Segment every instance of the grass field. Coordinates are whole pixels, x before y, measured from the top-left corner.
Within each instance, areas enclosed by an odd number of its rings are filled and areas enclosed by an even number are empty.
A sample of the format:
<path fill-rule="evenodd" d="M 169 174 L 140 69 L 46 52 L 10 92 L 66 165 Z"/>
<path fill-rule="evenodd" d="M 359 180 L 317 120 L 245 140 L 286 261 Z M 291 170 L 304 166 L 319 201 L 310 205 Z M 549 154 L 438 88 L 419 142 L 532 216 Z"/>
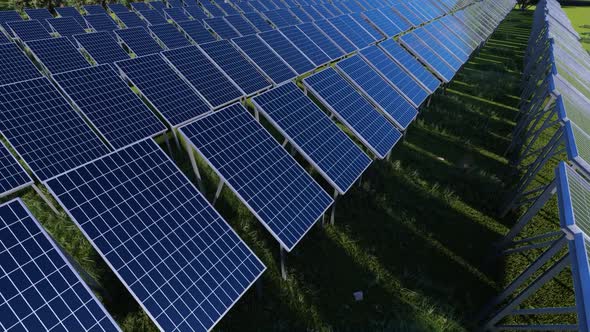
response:
<path fill-rule="evenodd" d="M 395 148 L 390 161 L 377 161 L 368 170 L 361 183 L 338 201 L 336 225 L 314 228 L 288 257 L 288 281 L 281 281 L 278 263 L 278 245 L 248 211 L 228 190 L 224 189 L 216 207 L 268 267 L 260 282 L 241 299 L 215 329 L 219 331 L 332 331 L 455 331 L 472 330 L 474 313 L 534 258 L 534 253 L 514 256 L 492 263 L 488 259 L 493 243 L 505 234 L 516 218 L 516 213 L 500 219 L 495 216 L 506 192 L 516 179 L 503 153 L 510 142 L 518 98 L 523 54 L 530 31 L 533 13 L 514 10 L 505 20 L 481 51 L 468 62 L 449 86 L 446 94 L 438 93 L 410 129 L 406 140 Z M 71 221 L 63 216 L 54 216 L 32 190 L 20 193 L 33 213 L 65 249 L 98 284 L 97 291 L 108 309 L 126 331 L 154 330 L 153 325 Z M 557 280 L 549 284 L 532 301 L 552 305 L 572 303 L 573 297 L 567 271 Z M 526 231 L 530 234 L 555 227 L 556 210 L 554 201 Z M 213 196 L 217 182 L 211 170 L 200 164 L 204 170 L 207 196 Z M 185 153 L 175 150 L 173 157 L 188 176 L 194 178 Z M 539 176 L 551 179 L 554 162 Z M 364 292 L 364 301 L 355 302 L 352 293 L 358 291 Z"/>
<path fill-rule="evenodd" d="M 563 8 L 566 13 L 571 21 L 572 25 L 579 34 L 582 39 L 582 44 L 586 50 L 590 51 L 590 5 L 586 6 L 564 6 Z"/>

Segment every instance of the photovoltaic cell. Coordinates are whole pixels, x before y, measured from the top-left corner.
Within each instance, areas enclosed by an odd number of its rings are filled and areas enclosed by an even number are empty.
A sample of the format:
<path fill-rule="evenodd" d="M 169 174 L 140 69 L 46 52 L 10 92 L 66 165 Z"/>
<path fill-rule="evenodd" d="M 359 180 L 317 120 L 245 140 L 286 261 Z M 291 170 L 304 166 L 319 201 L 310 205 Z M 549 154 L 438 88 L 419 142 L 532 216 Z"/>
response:
<path fill-rule="evenodd" d="M 300 23 L 296 18 L 292 16 L 288 10 L 284 9 L 279 9 L 281 10 L 276 10 L 266 11 L 262 13 L 265 16 L 277 27 L 280 28 L 298 24 Z"/>
<path fill-rule="evenodd" d="M 145 2 L 131 2 L 129 3 L 133 10 L 138 12 L 142 10 L 148 10 L 150 9 L 149 5 Z"/>
<path fill-rule="evenodd" d="M 71 107 L 47 78 L 40 78 L 0 87 L 0 130 L 38 178 L 43 181 L 108 153 L 108 149 L 78 114 Z"/>
<path fill-rule="evenodd" d="M 410 8 L 406 7 L 406 5 L 402 3 L 398 3 L 393 5 L 393 9 L 396 11 L 409 22 L 415 27 L 419 26 L 420 24 L 424 23 L 424 20 L 420 17 L 415 14 Z"/>
<path fill-rule="evenodd" d="M 402 30 L 390 20 L 380 11 L 377 9 L 364 12 L 361 14 L 365 19 L 370 21 L 376 29 L 380 31 L 384 35 L 390 37 L 394 36 L 402 32 Z"/>
<path fill-rule="evenodd" d="M 248 4 L 250 3 L 248 2 L 237 2 L 236 5 L 242 13 L 252 13 L 256 12 L 256 10 Z"/>
<path fill-rule="evenodd" d="M 343 14 L 347 14 L 352 13 L 352 10 L 345 6 L 343 2 L 334 2 L 333 5 Z"/>
<path fill-rule="evenodd" d="M 0 285 L 2 290 L 0 308 L 0 325 L 6 331 L 120 331 L 116 324 L 81 278 L 58 247 L 19 198 L 0 205 L 0 254 L 2 258 Z"/>
<path fill-rule="evenodd" d="M 47 69 L 52 74 L 56 74 L 61 72 L 83 68 L 90 67 L 90 63 L 83 56 L 66 37 L 60 37 L 27 42 L 27 45 L 35 56 Z"/>
<path fill-rule="evenodd" d="M 194 19 L 199 21 L 208 17 L 206 13 L 202 10 L 200 6 L 196 5 L 194 6 L 184 7 L 185 12 Z"/>
<path fill-rule="evenodd" d="M 268 24 L 266 20 L 261 17 L 258 13 L 246 13 L 244 15 L 247 20 L 260 32 L 264 32 L 273 30 L 273 28 Z"/>
<path fill-rule="evenodd" d="M 412 104 L 417 108 L 428 98 L 429 93 L 425 90 L 409 75 L 379 48 L 374 45 L 360 51 L 360 53 L 367 63 L 371 65 L 375 70 L 381 74 L 383 78 L 391 84 Z"/>
<path fill-rule="evenodd" d="M 209 103 L 212 108 L 216 108 L 240 99 L 243 95 L 242 91 L 212 62 L 195 46 L 166 51 L 162 53 L 166 58 L 174 67 L 188 82 L 194 86 Z"/>
<path fill-rule="evenodd" d="M 12 41 L 8 39 L 8 38 L 1 30 L 0 32 L 0 44 L 3 44 L 12 43 Z"/>
<path fill-rule="evenodd" d="M 343 13 L 332 3 L 322 3 L 321 6 L 322 6 L 334 16 L 342 15 Z"/>
<path fill-rule="evenodd" d="M 140 27 L 135 27 L 137 28 L 132 28 L 116 30 L 115 34 L 132 52 L 138 56 L 141 56 L 158 53 L 162 51 L 162 49 L 158 43 L 153 39 L 145 29 Z"/>
<path fill-rule="evenodd" d="M 204 19 L 203 22 L 221 38 L 224 39 L 229 39 L 241 36 L 223 17 L 214 17 L 212 18 Z"/>
<path fill-rule="evenodd" d="M 334 124 L 324 112 L 293 83 L 289 82 L 253 98 L 253 102 L 256 106 L 298 150 L 332 185 L 340 194 L 344 194 L 361 175 L 372 161 L 361 151 L 351 139 Z"/>
<path fill-rule="evenodd" d="M 143 10 L 138 13 L 150 24 L 148 25 L 155 25 L 166 24 L 168 23 L 166 19 L 164 18 L 162 13 L 161 13 L 156 10 L 152 9 L 153 10 Z"/>
<path fill-rule="evenodd" d="M 297 76 L 297 74 L 277 55 L 261 40 L 254 35 L 231 39 L 233 43 L 267 75 L 272 81 L 276 85 L 289 80 Z"/>
<path fill-rule="evenodd" d="M 49 181 L 48 186 L 60 203 L 114 272 L 161 330 L 209 331 L 263 272 L 265 267 L 171 160 L 157 145 L 153 140 L 146 140 L 113 153 Z"/>
<path fill-rule="evenodd" d="M 305 24 L 301 24 L 297 26 L 300 30 L 332 60 L 334 60 L 343 56 L 344 52 L 331 40 L 314 25 L 311 23 L 307 23 Z"/>
<path fill-rule="evenodd" d="M 378 111 L 344 79 L 332 68 L 329 68 L 304 79 L 303 82 L 308 89 L 315 96 L 335 114 L 341 122 L 345 124 L 378 158 L 383 159 L 401 138 L 402 134 Z"/>
<path fill-rule="evenodd" d="M 324 7 L 320 5 L 312 5 L 311 7 L 322 15 L 322 17 L 326 18 L 326 19 L 334 17 L 335 16 Z"/>
<path fill-rule="evenodd" d="M 175 7 L 171 8 L 168 8 L 164 9 L 165 18 L 170 19 L 177 22 L 178 21 L 182 21 L 189 20 L 189 18 L 186 13 L 182 7 Z"/>
<path fill-rule="evenodd" d="M 455 74 L 455 70 L 446 63 L 421 40 L 412 32 L 402 36 L 400 40 L 405 47 L 407 48 L 424 63 L 434 71 L 440 79 L 446 82 L 450 82 Z"/>
<path fill-rule="evenodd" d="M 262 2 L 253 0 L 252 0 L 248 2 L 250 3 L 249 4 L 259 12 L 267 11 L 272 9 L 274 8 L 269 8 L 265 6 Z"/>
<path fill-rule="evenodd" d="M 51 14 L 47 8 L 27 8 L 29 9 L 24 9 L 25 13 L 26 13 L 30 20 L 38 20 L 43 26 L 47 31 L 51 31 L 50 28 L 46 22 L 46 19 L 53 19 L 53 15 Z"/>
<path fill-rule="evenodd" d="M 31 20 L 23 21 L 22 20 L 18 21 L 6 22 L 5 25 L 10 30 L 12 35 L 24 42 L 41 39 L 47 39 L 52 37 L 47 30 L 43 26 L 39 21 L 35 20 Z"/>
<path fill-rule="evenodd" d="M 67 37 L 71 36 L 75 34 L 80 34 L 85 33 L 84 28 L 72 17 L 61 17 L 59 18 L 48 19 L 47 22 L 53 31 L 57 32 L 60 36 Z"/>
<path fill-rule="evenodd" d="M 129 59 L 129 55 L 122 49 L 116 40 L 112 38 L 112 33 L 104 32 L 98 32 L 75 35 L 73 37 L 78 43 L 90 56 L 97 64 L 110 64 L 117 61 Z"/>
<path fill-rule="evenodd" d="M 406 31 L 412 28 L 412 24 L 411 24 L 404 18 L 399 14 L 391 8 L 381 8 L 380 11 L 391 21 L 402 31 Z"/>
<path fill-rule="evenodd" d="M 11 153 L 1 142 L 0 145 L 0 171 L 2 175 L 0 179 L 0 197 L 5 196 L 33 184 L 32 180 L 28 174 Z M 2 320 L 0 317 L 0 323 Z"/>
<path fill-rule="evenodd" d="M 146 138 L 155 136 L 165 131 L 165 127 L 118 75 L 109 64 L 54 75 L 55 80 L 71 99 L 74 103 L 114 148 L 118 149 Z"/>
<path fill-rule="evenodd" d="M 93 28 L 96 31 L 104 31 L 111 32 L 120 28 L 118 26 L 107 14 L 103 13 L 101 14 L 86 15 L 84 18 L 87 22 L 89 27 Z"/>
<path fill-rule="evenodd" d="M 312 41 L 299 29 L 295 26 L 288 26 L 290 27 L 281 28 L 280 31 L 309 59 L 314 63 L 316 67 L 320 66 L 326 63 L 330 62 L 330 58 Z"/>
<path fill-rule="evenodd" d="M 78 10 L 74 7 L 56 7 L 55 10 L 61 18 L 62 17 L 70 17 L 74 19 L 75 19 L 78 24 L 84 28 L 86 28 L 87 24 L 83 17 Z"/>
<path fill-rule="evenodd" d="M 190 20 L 186 21 L 177 22 L 177 23 L 181 31 L 190 39 L 197 44 L 199 44 L 216 41 L 217 40 L 202 24 L 202 23 L 196 20 Z"/>
<path fill-rule="evenodd" d="M 292 7 L 288 9 L 302 22 L 312 22 L 313 20 L 313 18 L 306 13 L 302 8 L 298 7 Z"/>
<path fill-rule="evenodd" d="M 446 63 L 451 66 L 455 72 L 462 67 L 462 62 L 458 59 L 437 39 L 432 36 L 424 29 L 420 28 L 412 32 L 412 35 L 420 39 L 421 40 Z"/>
<path fill-rule="evenodd" d="M 87 5 L 83 6 L 83 9 L 90 15 L 105 14 L 105 11 L 102 5 L 97 4 L 95 5 Z"/>
<path fill-rule="evenodd" d="M 349 40 L 355 45 L 357 49 L 361 49 L 367 46 L 375 41 L 366 31 L 349 17 L 345 16 L 340 16 L 328 20 L 331 24 Z M 348 22 L 347 22 L 346 18 L 348 18 Z"/>
<path fill-rule="evenodd" d="M 200 2 L 201 6 L 209 13 L 211 17 L 222 17 L 225 15 L 218 7 L 211 3 L 207 0 L 204 0 Z"/>
<path fill-rule="evenodd" d="M 191 44 L 178 29 L 171 24 L 165 23 L 166 24 L 152 25 L 147 28 L 152 32 L 152 33 L 165 47 L 169 49 L 173 49 L 191 45 Z"/>
<path fill-rule="evenodd" d="M 305 171 L 249 113 L 241 104 L 235 104 L 180 128 L 181 133 L 217 172 L 259 220 L 281 244 L 288 251 L 292 250 L 301 239 L 330 206 L 333 201 L 323 190 Z"/>
<path fill-rule="evenodd" d="M 230 5 L 231 4 L 227 2 L 223 2 L 219 1 L 221 2 L 216 2 L 216 5 L 222 9 L 225 12 L 226 16 L 233 15 L 239 15 L 239 12 Z"/>
<path fill-rule="evenodd" d="M 226 16 L 225 18 L 229 24 L 243 36 L 250 35 L 258 33 L 257 32 L 253 26 L 240 15 L 229 15 L 231 16 Z"/>
<path fill-rule="evenodd" d="M 337 69 L 347 77 L 367 97 L 372 100 L 399 129 L 405 130 L 418 114 L 417 110 L 411 105 L 392 87 L 359 56 L 355 56 L 339 62 L 336 65 Z"/>
<path fill-rule="evenodd" d="M 360 26 L 368 33 L 369 33 L 374 40 L 378 41 L 385 38 L 384 37 L 380 32 L 379 32 L 370 24 L 364 19 L 363 18 L 361 13 L 354 13 L 347 15 L 342 15 L 344 16 L 346 20 L 350 19 L 355 22 Z"/>
<path fill-rule="evenodd" d="M 199 46 L 235 83 L 246 95 L 250 95 L 270 87 L 270 84 L 256 68 L 244 57 L 236 50 L 228 40 L 222 40 L 204 44 Z"/>
<path fill-rule="evenodd" d="M 185 6 L 184 5 L 183 1 L 179 0 L 169 0 L 165 2 L 167 2 L 169 7 L 173 8 L 177 8 Z"/>
<path fill-rule="evenodd" d="M 321 20 L 325 19 L 319 12 L 312 7 L 310 6 L 302 6 L 301 9 L 306 12 L 309 16 L 311 16 L 314 21 Z"/>
<path fill-rule="evenodd" d="M 108 9 L 114 13 L 116 14 L 120 13 L 129 12 L 129 10 L 125 5 L 117 3 L 110 3 L 112 4 L 107 4 Z"/>
<path fill-rule="evenodd" d="M 278 54 L 289 66 L 299 74 L 305 73 L 314 69 L 315 65 L 280 32 L 278 30 L 274 30 L 258 34 L 258 36 Z"/>
<path fill-rule="evenodd" d="M 123 24 L 126 28 L 141 27 L 147 27 L 148 23 L 148 22 L 141 19 L 136 12 L 126 11 L 128 12 L 123 12 L 117 13 L 117 17 Z"/>
<path fill-rule="evenodd" d="M 23 20 L 22 19 L 22 17 L 16 11 L 12 10 L 7 10 L 9 11 L 0 11 L 0 25 L 9 33 L 10 33 L 10 29 L 5 25 L 6 22 L 17 21 Z"/>
<path fill-rule="evenodd" d="M 8 84 L 26 80 L 42 77 L 41 73 L 37 69 L 25 54 L 13 43 L 7 44 L 0 44 L 0 66 L 2 69 L 0 72 L 0 85 Z"/>
<path fill-rule="evenodd" d="M 328 36 L 333 41 L 347 54 L 355 51 L 357 48 L 350 40 L 327 20 L 321 20 L 319 21 L 315 21 L 314 24 L 316 26 Z"/>
<path fill-rule="evenodd" d="M 163 16 L 163 9 L 166 8 L 166 4 L 165 4 L 161 1 L 150 1 L 148 2 L 152 9 L 156 10 L 158 12 Z"/>
<path fill-rule="evenodd" d="M 154 54 L 116 63 L 116 66 L 123 72 L 126 77 L 154 107 L 171 126 L 175 127 L 200 116 L 210 111 L 210 109 L 206 102 L 198 95 L 196 91 L 177 74 L 160 55 Z"/>

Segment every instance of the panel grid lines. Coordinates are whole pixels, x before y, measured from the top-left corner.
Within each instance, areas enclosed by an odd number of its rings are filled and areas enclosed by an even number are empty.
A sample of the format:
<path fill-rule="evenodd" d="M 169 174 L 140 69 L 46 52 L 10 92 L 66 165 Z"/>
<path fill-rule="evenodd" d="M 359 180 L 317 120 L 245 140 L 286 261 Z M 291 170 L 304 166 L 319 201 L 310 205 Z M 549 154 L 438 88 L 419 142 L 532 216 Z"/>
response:
<path fill-rule="evenodd" d="M 17 82 L 41 77 L 42 76 L 35 66 L 23 52 L 13 43 L 0 45 L 0 66 L 2 69 L 0 72 L 0 85 L 3 85 Z"/>
<path fill-rule="evenodd" d="M 258 34 L 258 36 L 278 54 L 286 63 L 300 75 L 305 73 L 314 69 L 315 65 L 298 49 L 278 30 L 274 30 Z"/>
<path fill-rule="evenodd" d="M 2 176 L 0 179 L 0 197 L 4 196 L 22 188 L 32 184 L 33 182 L 29 175 L 14 157 L 8 149 L 0 141 L 0 173 Z"/>
<path fill-rule="evenodd" d="M 132 28 L 117 30 L 115 31 L 115 35 L 137 56 L 141 56 L 159 53 L 163 50 L 161 46 L 154 40 L 144 28 L 140 27 Z"/>
<path fill-rule="evenodd" d="M 165 47 L 169 49 L 174 49 L 191 45 L 191 44 L 180 31 L 178 31 L 176 27 L 171 24 L 166 23 L 164 24 L 152 25 L 147 28 L 156 36 Z"/>
<path fill-rule="evenodd" d="M 115 39 L 112 38 L 112 34 L 107 32 L 102 31 L 102 32 L 87 33 L 79 35 L 74 35 L 73 37 L 78 43 L 90 56 L 97 64 L 110 64 L 117 61 L 129 59 L 129 55 L 122 49 Z"/>
<path fill-rule="evenodd" d="M 12 34 L 22 41 L 25 42 L 34 40 L 51 38 L 52 37 L 42 24 L 37 20 L 30 20 L 26 21 L 18 20 L 20 21 L 7 22 L 5 23 L 9 28 L 12 32 Z"/>

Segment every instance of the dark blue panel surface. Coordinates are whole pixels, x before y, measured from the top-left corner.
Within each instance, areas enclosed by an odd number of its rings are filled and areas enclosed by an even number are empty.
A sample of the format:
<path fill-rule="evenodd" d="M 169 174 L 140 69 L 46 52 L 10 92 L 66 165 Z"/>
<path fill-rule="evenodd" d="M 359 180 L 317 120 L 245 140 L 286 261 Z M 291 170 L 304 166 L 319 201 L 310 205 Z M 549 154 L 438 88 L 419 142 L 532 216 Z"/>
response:
<path fill-rule="evenodd" d="M 364 19 L 363 18 L 361 13 L 352 13 L 354 14 L 344 15 L 343 16 L 346 20 L 350 19 L 354 21 L 360 26 L 368 33 L 370 34 L 373 39 L 378 41 L 379 40 L 384 39 L 384 36 L 379 32 L 369 23 Z"/>
<path fill-rule="evenodd" d="M 380 11 L 377 9 L 372 10 L 364 12 L 361 14 L 365 19 L 370 21 L 374 27 L 380 31 L 384 36 L 392 37 L 402 32 L 403 30 L 395 24 Z"/>
<path fill-rule="evenodd" d="M 229 24 L 243 36 L 250 35 L 258 33 L 257 32 L 253 25 L 252 25 L 247 21 L 240 15 L 238 14 L 239 15 L 234 15 L 226 16 L 225 18 Z"/>
<path fill-rule="evenodd" d="M 329 60 L 334 60 L 343 56 L 344 52 L 331 40 L 320 30 L 312 23 L 307 23 L 298 25 L 297 27 L 331 59 Z"/>
<path fill-rule="evenodd" d="M 350 53 L 357 50 L 357 46 L 356 46 L 341 32 L 333 25 L 327 20 L 322 20 L 318 21 L 315 21 L 314 24 L 342 49 L 346 54 Z"/>
<path fill-rule="evenodd" d="M 110 11 L 116 14 L 119 13 L 129 12 L 129 10 L 125 5 L 117 3 L 110 3 L 112 4 L 108 4 L 107 7 Z"/>
<path fill-rule="evenodd" d="M 402 3 L 398 3 L 393 5 L 393 9 L 399 13 L 402 17 L 412 24 L 412 26 L 416 27 L 425 22 L 424 21 L 421 17 L 420 17 L 416 15 L 413 11 L 404 4 Z"/>
<path fill-rule="evenodd" d="M 47 8 L 30 8 L 24 10 L 30 20 L 38 20 L 48 32 L 52 30 L 50 28 L 46 21 L 48 19 L 53 19 L 53 15 L 51 14 Z"/>
<path fill-rule="evenodd" d="M 446 63 L 453 68 L 455 72 L 460 69 L 463 63 L 452 54 L 443 43 L 436 38 L 430 35 L 425 29 L 421 28 L 413 31 L 412 34 L 413 35 L 421 40 Z"/>
<path fill-rule="evenodd" d="M 47 20 L 48 25 L 52 28 L 53 31 L 57 32 L 60 36 L 67 37 L 71 36 L 75 34 L 80 34 L 85 33 L 84 28 L 72 17 L 61 17 L 59 18 L 55 18 Z"/>
<path fill-rule="evenodd" d="M 102 14 L 106 14 L 106 12 L 102 6 L 102 5 L 97 4 L 95 5 L 86 5 L 82 6 L 84 10 L 87 14 L 92 15 Z"/>
<path fill-rule="evenodd" d="M 7 22 L 14 21 L 18 21 L 22 20 L 22 17 L 16 11 L 12 10 L 9 10 L 5 11 L 0 11 L 0 25 L 8 32 L 10 31 L 9 30 L 5 24 Z"/>
<path fill-rule="evenodd" d="M 178 22 L 179 21 L 183 21 L 191 19 L 187 16 L 187 15 L 185 11 L 182 7 L 174 7 L 172 8 L 167 8 L 163 10 L 165 18 L 168 19 Z"/>
<path fill-rule="evenodd" d="M 278 30 L 261 33 L 258 36 L 266 43 L 294 70 L 299 74 L 305 73 L 314 69 L 315 65 L 282 34 Z"/>
<path fill-rule="evenodd" d="M 0 45 L 0 66 L 3 70 L 0 70 L 0 85 L 3 85 L 41 77 L 41 74 L 25 54 L 13 43 Z"/>
<path fill-rule="evenodd" d="M 223 17 L 215 17 L 211 18 L 202 20 L 205 24 L 207 26 L 217 34 L 220 38 L 225 39 L 229 39 L 241 36 Z"/>
<path fill-rule="evenodd" d="M 266 11 L 261 13 L 268 18 L 275 26 L 280 28 L 298 24 L 301 23 L 286 9 L 279 9 L 277 10 Z"/>
<path fill-rule="evenodd" d="M 227 108 L 211 114 L 180 129 L 181 132 L 216 171 L 280 243 L 287 250 L 291 251 L 301 239 L 323 214 L 333 201 L 323 190 L 305 171 L 249 113 L 241 104 L 235 104 Z"/>
<path fill-rule="evenodd" d="M 299 29 L 295 26 L 291 26 L 289 27 L 281 28 L 280 31 L 309 59 L 318 67 L 326 63 L 330 62 L 331 59 L 310 39 Z"/>
<path fill-rule="evenodd" d="M 138 56 L 140 56 L 158 53 L 162 51 L 162 49 L 158 43 L 153 39 L 145 29 L 140 27 L 133 28 L 123 29 L 115 31 L 115 34 L 130 50 L 132 52 Z"/>
<path fill-rule="evenodd" d="M 260 32 L 264 32 L 273 30 L 273 29 L 270 24 L 257 13 L 248 13 L 244 15 L 247 20 Z"/>
<path fill-rule="evenodd" d="M 87 24 L 80 12 L 74 7 L 56 7 L 55 10 L 61 18 L 62 17 L 71 17 L 77 21 L 79 25 L 86 29 L 87 25 Z"/>
<path fill-rule="evenodd" d="M 171 24 L 165 23 L 166 24 L 152 25 L 147 28 L 152 32 L 152 33 L 165 47 L 169 49 L 173 49 L 192 45 L 177 28 Z"/>
<path fill-rule="evenodd" d="M 357 49 L 361 49 L 376 41 L 365 30 L 351 19 L 347 16 L 340 16 L 328 20 L 336 29 L 355 45 Z"/>
<path fill-rule="evenodd" d="M 132 12 L 128 11 L 126 12 L 121 12 L 117 14 L 117 18 L 124 24 L 126 28 L 141 27 L 147 27 L 148 23 L 148 22 L 140 18 L 136 12 Z"/>
<path fill-rule="evenodd" d="M 6 22 L 5 25 L 10 31 L 10 34 L 21 40 L 25 42 L 35 40 L 52 38 L 47 30 L 43 26 L 40 22 L 36 20 L 32 20 L 24 21 L 18 21 Z"/>
<path fill-rule="evenodd" d="M 222 17 L 225 15 L 218 7 L 211 3 L 207 0 L 204 0 L 200 2 L 201 6 L 208 12 L 211 17 Z"/>
<path fill-rule="evenodd" d="M 66 37 L 61 37 L 27 42 L 27 46 L 31 49 L 32 52 L 49 71 L 50 73 L 55 74 L 66 71 L 89 67 L 90 63 L 86 59 Z"/>
<path fill-rule="evenodd" d="M 122 49 L 111 33 L 106 32 L 102 32 L 88 33 L 87 34 L 75 35 L 73 37 L 78 43 L 90 56 L 97 64 L 110 64 L 117 61 L 129 59 L 129 55 Z"/>
<path fill-rule="evenodd" d="M 106 14 L 98 14 L 88 15 L 84 17 L 87 22 L 89 27 L 93 28 L 96 31 L 105 31 L 110 32 L 114 30 L 119 29 L 118 25 Z"/>
<path fill-rule="evenodd" d="M 189 15 L 194 19 L 199 21 L 208 17 L 207 15 L 200 6 L 195 5 L 195 6 L 184 7 L 185 12 Z"/>
<path fill-rule="evenodd" d="M 163 14 L 154 9 L 150 10 L 143 10 L 138 13 L 151 25 L 167 24 L 168 23 L 166 19 L 164 18 Z"/>
<path fill-rule="evenodd" d="M 196 20 L 189 20 L 187 21 L 182 21 L 177 23 L 181 31 L 187 35 L 189 39 L 198 44 L 216 41 L 217 40 L 214 35 L 211 34 L 208 29 L 205 28 L 200 21 Z"/>
<path fill-rule="evenodd" d="M 313 20 L 313 18 L 305 12 L 302 8 L 298 7 L 292 7 L 288 9 L 302 22 L 312 22 Z"/>
<path fill-rule="evenodd" d="M 150 9 L 149 5 L 145 2 L 130 2 L 130 5 L 134 11 L 138 12 L 142 10 L 148 10 Z"/>
<path fill-rule="evenodd" d="M 405 47 L 407 48 L 417 57 L 429 67 L 442 79 L 447 82 L 451 81 L 456 71 L 444 61 L 415 35 L 411 32 L 401 37 L 400 40 Z"/>
<path fill-rule="evenodd" d="M 0 197 L 7 195 L 32 184 L 33 182 L 28 174 L 5 146 L 0 142 L 0 174 L 3 174 L 0 178 Z"/>

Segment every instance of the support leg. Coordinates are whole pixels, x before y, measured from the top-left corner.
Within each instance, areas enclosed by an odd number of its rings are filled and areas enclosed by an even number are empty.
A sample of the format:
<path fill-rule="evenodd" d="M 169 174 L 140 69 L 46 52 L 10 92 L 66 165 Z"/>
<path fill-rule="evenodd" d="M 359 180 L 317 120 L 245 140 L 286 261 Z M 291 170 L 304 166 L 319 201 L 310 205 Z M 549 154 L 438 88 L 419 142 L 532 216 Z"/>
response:
<path fill-rule="evenodd" d="M 215 204 L 220 195 L 224 185 L 224 181 L 220 179 L 218 187 L 215 194 L 214 198 L 212 202 L 212 205 L 216 205 Z"/>
<path fill-rule="evenodd" d="M 286 260 L 286 254 L 285 250 L 281 244 L 280 246 L 280 255 L 281 263 L 280 261 L 281 267 L 281 275 L 284 281 L 285 280 L 287 279 Z"/>
<path fill-rule="evenodd" d="M 53 204 L 45 194 L 38 188 L 36 184 L 33 184 L 32 186 L 35 191 L 41 198 L 50 208 L 56 215 L 59 215 L 60 214 L 56 207 Z"/>
<path fill-rule="evenodd" d="M 335 219 L 336 207 L 338 195 L 338 191 L 336 190 L 335 189 L 333 199 L 334 197 L 334 202 L 332 206 L 331 213 L 330 224 L 333 225 L 334 225 Z"/>
<path fill-rule="evenodd" d="M 187 146 L 186 146 L 190 161 L 197 180 L 198 186 L 200 191 L 204 194 L 205 192 L 201 176 L 195 159 L 194 152 L 191 147 L 189 143 L 187 141 Z"/>
<path fill-rule="evenodd" d="M 165 143 L 167 147 L 170 157 L 171 155 L 172 157 L 173 153 L 169 139 L 168 134 L 166 133 L 163 134 L 165 142 Z"/>

